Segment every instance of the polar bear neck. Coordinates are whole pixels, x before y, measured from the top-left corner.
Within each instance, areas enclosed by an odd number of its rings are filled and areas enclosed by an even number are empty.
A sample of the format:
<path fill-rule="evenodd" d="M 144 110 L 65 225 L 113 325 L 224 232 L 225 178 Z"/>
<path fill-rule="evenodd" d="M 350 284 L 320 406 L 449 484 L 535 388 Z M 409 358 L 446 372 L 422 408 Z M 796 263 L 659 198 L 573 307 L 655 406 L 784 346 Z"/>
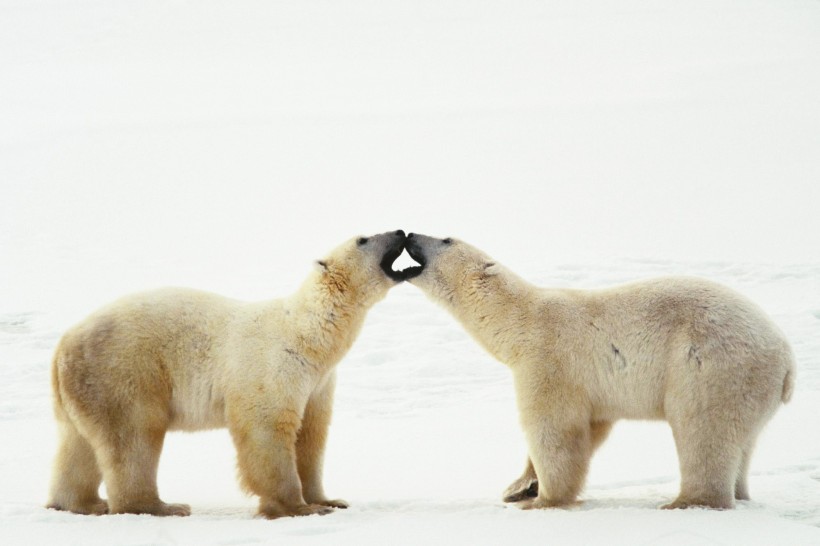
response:
<path fill-rule="evenodd" d="M 297 343 L 308 360 L 321 367 L 331 367 L 337 364 L 350 348 L 358 335 L 365 318 L 369 305 L 353 290 L 339 290 L 338 278 L 330 283 L 324 275 L 315 275 L 308 279 L 301 288 L 289 301 L 287 307 L 293 319 L 300 323 Z"/>
<path fill-rule="evenodd" d="M 489 352 L 504 364 L 511 366 L 519 359 L 521 350 L 525 346 L 527 327 L 535 317 L 532 302 L 539 300 L 534 294 L 538 289 L 509 271 L 500 269 L 494 275 L 486 275 L 468 276 L 453 294 L 453 299 L 445 304 L 471 335 Z"/>

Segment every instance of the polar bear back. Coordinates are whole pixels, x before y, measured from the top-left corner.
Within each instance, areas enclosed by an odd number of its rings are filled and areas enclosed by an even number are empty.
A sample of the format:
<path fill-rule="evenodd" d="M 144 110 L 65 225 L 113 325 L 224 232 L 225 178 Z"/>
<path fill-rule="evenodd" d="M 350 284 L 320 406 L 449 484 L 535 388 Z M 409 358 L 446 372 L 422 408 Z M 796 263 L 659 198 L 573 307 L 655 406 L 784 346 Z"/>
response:
<path fill-rule="evenodd" d="M 65 334 L 57 351 L 57 372 L 63 381 L 87 381 L 86 389 L 92 389 L 116 404 L 127 404 L 129 397 L 149 393 L 158 410 L 167 408 L 171 429 L 195 430 L 225 426 L 224 405 L 225 388 L 231 371 L 233 359 L 229 357 L 235 337 L 242 337 L 242 332 L 252 320 L 254 306 L 213 294 L 189 289 L 167 288 L 125 297 L 97 311 Z M 267 332 L 266 340 L 269 345 L 275 344 L 278 331 Z"/>
<path fill-rule="evenodd" d="M 581 291 L 545 291 L 544 295 L 554 333 L 548 336 L 547 343 L 560 348 L 561 358 L 574 363 L 572 369 L 576 380 L 585 384 L 598 419 L 632 418 L 665 418 L 665 409 L 672 397 L 698 394 L 701 398 L 710 396 L 704 389 L 715 390 L 714 396 L 742 397 L 745 389 L 752 396 L 767 396 L 771 393 L 784 396 L 784 378 L 794 366 L 790 348 L 781 332 L 756 305 L 728 288 L 702 279 L 683 277 L 672 277 L 639 282 L 601 290 Z"/>

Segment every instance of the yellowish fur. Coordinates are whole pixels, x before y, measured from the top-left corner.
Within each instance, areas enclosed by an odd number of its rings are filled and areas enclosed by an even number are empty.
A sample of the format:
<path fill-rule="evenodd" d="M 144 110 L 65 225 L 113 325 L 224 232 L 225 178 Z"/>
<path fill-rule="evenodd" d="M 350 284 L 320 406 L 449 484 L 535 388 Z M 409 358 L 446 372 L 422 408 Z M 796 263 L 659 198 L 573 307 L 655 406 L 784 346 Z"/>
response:
<path fill-rule="evenodd" d="M 98 311 L 64 334 L 54 355 L 52 373 L 55 415 L 60 431 L 60 444 L 55 462 L 48 507 L 85 514 L 144 513 L 159 515 L 189 515 L 190 507 L 180 504 L 166 504 L 160 500 L 156 483 L 157 467 L 166 431 L 228 427 L 236 447 L 240 481 L 245 490 L 260 497 L 259 514 L 269 518 L 327 512 L 346 503 L 326 498 L 322 485 L 323 454 L 331 416 L 336 365 L 354 342 L 367 312 L 395 283 L 378 266 L 388 248 L 400 248 L 405 234 L 398 232 L 372 236 L 365 245 L 349 240 L 320 263 L 295 296 L 261 303 L 245 303 L 189 289 L 167 289 L 126 297 Z M 103 480 L 109 497 L 106 503 L 97 493 Z"/>
<path fill-rule="evenodd" d="M 781 403 L 792 396 L 795 369 L 791 348 L 780 331 L 755 304 L 723 286 L 697 278 L 662 278 L 600 290 L 544 289 L 526 282 L 465 243 L 411 234 L 406 245 L 413 256 L 426 262 L 425 271 L 410 281 L 448 309 L 484 348 L 511 369 L 530 456 L 524 474 L 507 489 L 505 499 L 524 502 L 525 509 L 574 504 L 584 482 L 591 456 L 618 419 L 668 420 L 673 432 L 680 461 L 681 485 L 679 497 L 665 508 L 695 506 L 733 508 L 735 499 L 748 499 L 747 472 L 756 437 Z M 537 498 L 525 500 L 529 495 L 537 486 Z"/>

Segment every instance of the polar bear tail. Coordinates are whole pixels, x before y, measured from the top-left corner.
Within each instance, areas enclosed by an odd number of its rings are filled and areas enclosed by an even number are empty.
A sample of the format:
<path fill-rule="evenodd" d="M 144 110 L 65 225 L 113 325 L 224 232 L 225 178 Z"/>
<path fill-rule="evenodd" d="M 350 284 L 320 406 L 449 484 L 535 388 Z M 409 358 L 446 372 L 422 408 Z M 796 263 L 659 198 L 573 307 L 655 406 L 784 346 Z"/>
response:
<path fill-rule="evenodd" d="M 60 391 L 60 384 L 58 372 L 58 354 L 54 354 L 51 367 L 51 372 L 52 392 L 53 396 L 52 400 L 55 414 L 56 417 L 60 418 L 64 416 L 65 414 L 63 407 L 62 399 Z"/>
<path fill-rule="evenodd" d="M 784 379 L 781 397 L 781 401 L 785 403 L 789 402 L 792 396 L 794 390 L 795 378 L 794 369 L 793 367 L 788 370 L 787 371 Z"/>

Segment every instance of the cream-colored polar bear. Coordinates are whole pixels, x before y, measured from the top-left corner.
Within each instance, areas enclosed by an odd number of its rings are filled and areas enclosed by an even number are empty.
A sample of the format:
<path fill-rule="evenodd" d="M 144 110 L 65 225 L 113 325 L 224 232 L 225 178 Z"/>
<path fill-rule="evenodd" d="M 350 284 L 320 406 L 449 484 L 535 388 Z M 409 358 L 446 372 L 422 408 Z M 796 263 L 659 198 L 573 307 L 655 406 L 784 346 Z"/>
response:
<path fill-rule="evenodd" d="M 405 233 L 398 231 L 347 241 L 323 260 L 297 293 L 290 298 L 257 303 L 242 303 L 211 294 L 185 289 L 167 289 L 128 297 L 100 310 L 67 332 L 60 342 L 53 361 L 52 380 L 60 442 L 53 473 L 49 507 L 83 514 L 140 513 L 159 515 L 189 515 L 188 505 L 162 503 L 157 491 L 157 467 L 166 431 L 228 428 L 236 446 L 240 480 L 245 490 L 260 497 L 259 514 L 268 518 L 327 513 L 346 503 L 326 498 L 322 484 L 322 462 L 335 385 L 335 367 L 356 338 L 368 309 L 403 278 L 390 267 L 403 249 Z M 100 499 L 98 492 L 101 481 L 105 482 L 109 501 Z"/>
<path fill-rule="evenodd" d="M 748 499 L 747 472 L 756 437 L 778 407 L 791 397 L 795 377 L 792 353 L 786 339 L 759 308 L 736 293 L 714 283 L 692 278 L 665 278 L 600 290 L 545 289 L 532 286 L 462 241 L 409 234 L 405 248 L 421 266 L 405 271 L 409 281 L 447 308 L 487 350 L 512 370 L 522 424 L 528 444 L 530 460 L 524 473 L 506 492 L 507 501 L 523 500 L 525 509 L 573 504 L 581 490 L 592 454 L 618 419 L 664 419 L 672 428 L 680 461 L 681 485 L 679 497 L 665 508 L 696 506 L 732 508 L 736 499 Z"/>

